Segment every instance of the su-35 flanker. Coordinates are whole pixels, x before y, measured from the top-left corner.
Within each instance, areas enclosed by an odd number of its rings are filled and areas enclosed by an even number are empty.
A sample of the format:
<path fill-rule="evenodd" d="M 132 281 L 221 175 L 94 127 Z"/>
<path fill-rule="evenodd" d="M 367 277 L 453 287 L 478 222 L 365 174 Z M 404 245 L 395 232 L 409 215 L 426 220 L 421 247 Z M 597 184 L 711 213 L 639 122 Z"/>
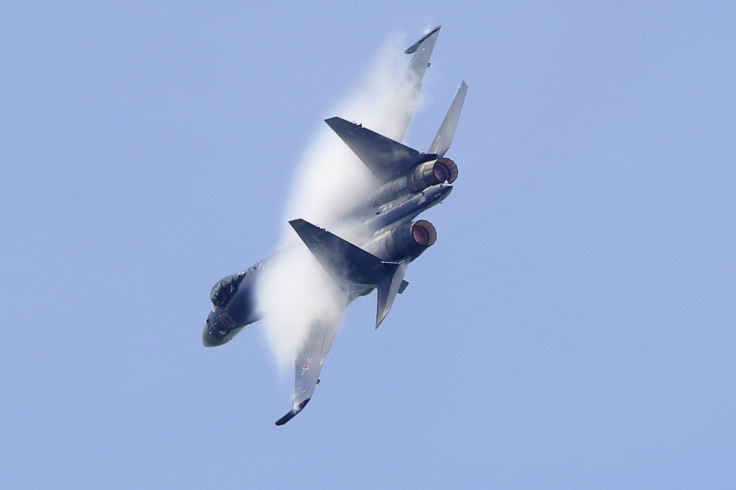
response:
<path fill-rule="evenodd" d="M 451 145 L 468 86 L 463 81 L 437 133 L 426 152 L 420 152 L 362 126 L 337 117 L 325 121 L 381 183 L 359 208 L 362 240 L 355 244 L 300 218 L 289 223 L 322 266 L 338 285 L 346 306 L 353 300 L 377 290 L 376 328 L 386 317 L 397 295 L 405 290 L 408 284 L 404 279 L 409 264 L 435 243 L 437 235 L 434 225 L 424 219 L 413 221 L 421 213 L 444 200 L 451 192 L 458 173 L 456 164 L 444 156 Z M 272 257 L 258 262 L 247 270 L 221 279 L 211 290 L 211 300 L 213 308 L 206 321 L 203 332 L 203 344 L 208 347 L 219 346 L 228 342 L 246 326 L 261 319 L 263 310 L 258 303 L 258 282 Z M 280 426 L 289 421 L 305 407 L 313 395 L 324 362 L 338 328 L 327 320 L 316 320 L 310 325 L 309 333 L 295 360 L 295 390 L 290 411 L 275 423 Z M 407 106 L 414 107 L 440 28 L 436 27 L 404 52 L 412 55 L 407 77 L 412 83 L 405 96 L 411 98 Z M 402 139 L 411 116 L 411 112 L 402 120 L 397 122 Z"/>

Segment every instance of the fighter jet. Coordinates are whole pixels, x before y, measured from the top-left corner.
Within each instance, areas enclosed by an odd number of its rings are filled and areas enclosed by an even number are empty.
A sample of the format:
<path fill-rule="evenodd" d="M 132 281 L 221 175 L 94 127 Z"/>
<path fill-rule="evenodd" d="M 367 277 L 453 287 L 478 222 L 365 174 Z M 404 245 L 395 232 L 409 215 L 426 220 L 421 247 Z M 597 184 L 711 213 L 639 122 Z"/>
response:
<path fill-rule="evenodd" d="M 457 165 L 444 155 L 450 148 L 468 87 L 462 82 L 436 135 L 426 152 L 421 152 L 355 123 L 335 116 L 325 121 L 336 134 L 358 157 L 380 183 L 377 189 L 360 208 L 363 239 L 358 243 L 352 243 L 329 231 L 302 219 L 289 221 L 291 226 L 342 292 L 345 306 L 358 297 L 377 291 L 376 329 L 390 311 L 397 294 L 404 292 L 408 284 L 404 279 L 409 264 L 435 243 L 437 236 L 436 228 L 427 220 L 414 220 L 421 213 L 444 200 L 451 192 L 458 173 Z M 210 292 L 212 310 L 205 323 L 202 338 L 204 346 L 211 347 L 226 344 L 246 326 L 261 319 L 263 315 L 256 292 L 259 280 L 273 257 L 258 262 L 246 270 L 226 277 L 217 282 Z M 310 324 L 309 333 L 295 360 L 295 388 L 291 410 L 277 421 L 275 425 L 283 425 L 303 410 L 312 397 L 324 362 L 338 330 L 326 320 Z M 414 107 L 440 28 L 435 27 L 404 52 L 412 55 L 407 75 L 411 83 L 409 107 Z M 412 109 L 398 123 L 398 140 L 402 140 L 412 114 Z"/>

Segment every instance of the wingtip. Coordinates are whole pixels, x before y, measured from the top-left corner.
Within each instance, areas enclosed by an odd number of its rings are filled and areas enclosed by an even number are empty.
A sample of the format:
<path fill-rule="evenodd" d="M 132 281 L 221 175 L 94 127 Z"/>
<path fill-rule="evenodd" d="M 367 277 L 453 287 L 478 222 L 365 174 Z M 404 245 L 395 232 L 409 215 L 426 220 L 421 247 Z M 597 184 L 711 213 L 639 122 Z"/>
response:
<path fill-rule="evenodd" d="M 289 223 L 292 227 L 295 230 L 299 230 L 297 229 L 303 227 L 306 222 L 302 219 L 294 219 L 289 221 Z"/>
<path fill-rule="evenodd" d="M 362 127 L 362 125 L 350 122 L 340 117 L 335 116 L 324 120 L 325 123 L 339 136 L 345 141 L 346 134 L 353 134 L 356 128 Z"/>
<path fill-rule="evenodd" d="M 285 424 L 301 412 L 311 399 L 312 398 L 308 398 L 300 403 L 290 411 L 275 422 L 275 426 L 281 426 Z"/>
<path fill-rule="evenodd" d="M 277 426 L 281 426 L 285 424 L 295 416 L 299 413 L 292 410 L 276 421 L 275 424 Z"/>
<path fill-rule="evenodd" d="M 429 37 L 437 32 L 441 29 L 441 24 L 432 29 L 416 42 L 404 51 L 405 54 L 412 54 L 416 52 L 421 44 Z"/>

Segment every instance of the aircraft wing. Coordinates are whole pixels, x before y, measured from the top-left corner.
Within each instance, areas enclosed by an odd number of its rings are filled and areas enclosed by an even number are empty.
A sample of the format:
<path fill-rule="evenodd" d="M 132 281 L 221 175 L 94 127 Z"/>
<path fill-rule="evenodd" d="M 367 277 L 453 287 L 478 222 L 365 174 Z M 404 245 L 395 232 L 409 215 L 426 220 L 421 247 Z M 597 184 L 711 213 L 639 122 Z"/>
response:
<path fill-rule="evenodd" d="M 300 413 L 310 400 L 318 383 L 321 370 L 339 327 L 339 319 L 337 324 L 331 324 L 327 322 L 320 322 L 312 325 L 305 344 L 295 359 L 295 388 L 291 410 L 276 422 L 277 426 L 283 425 Z"/>
<path fill-rule="evenodd" d="M 390 135 L 398 141 L 403 140 L 405 134 L 414 111 L 418 97 L 422 87 L 423 79 L 427 69 L 430 65 L 429 61 L 435 45 L 441 26 L 437 26 L 426 34 L 414 44 L 405 50 L 405 54 L 413 54 L 405 81 L 405 86 L 409 89 L 401 96 L 409 98 L 405 105 L 407 111 L 400 116 L 401 122 L 397 133 Z"/>

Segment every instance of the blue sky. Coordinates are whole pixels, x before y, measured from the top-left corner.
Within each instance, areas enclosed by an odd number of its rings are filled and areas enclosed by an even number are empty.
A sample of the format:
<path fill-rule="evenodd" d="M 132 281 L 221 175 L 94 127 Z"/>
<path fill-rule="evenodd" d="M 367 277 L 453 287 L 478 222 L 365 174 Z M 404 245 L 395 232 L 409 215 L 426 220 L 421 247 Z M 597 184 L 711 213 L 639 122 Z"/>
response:
<path fill-rule="evenodd" d="M 736 483 L 736 355 L 736 181 L 735 8 L 729 2 L 567 2 L 473 3 L 377 1 L 358 4 L 331 2 L 302 6 L 175 2 L 132 5 L 124 2 L 4 3 L 0 8 L 0 187 L 2 191 L 0 261 L 5 337 L 1 357 L 0 484 L 3 488 L 279 488 L 299 486 L 325 488 L 728 488 Z M 409 287 L 378 331 L 373 331 L 374 299 L 365 297 L 351 306 L 308 409 L 284 428 L 272 424 L 288 407 L 292 381 L 280 378 L 260 327 L 254 324 L 224 348 L 204 349 L 200 339 L 211 284 L 269 254 L 277 244 L 295 168 L 323 122 L 359 82 L 387 39 L 400 34 L 409 46 L 427 28 L 443 24 L 424 87 L 427 104 L 414 118 L 406 142 L 426 149 L 461 79 L 471 87 L 450 155 L 461 171 L 451 198 L 425 215 L 438 227 L 439 241 L 408 270 Z"/>

